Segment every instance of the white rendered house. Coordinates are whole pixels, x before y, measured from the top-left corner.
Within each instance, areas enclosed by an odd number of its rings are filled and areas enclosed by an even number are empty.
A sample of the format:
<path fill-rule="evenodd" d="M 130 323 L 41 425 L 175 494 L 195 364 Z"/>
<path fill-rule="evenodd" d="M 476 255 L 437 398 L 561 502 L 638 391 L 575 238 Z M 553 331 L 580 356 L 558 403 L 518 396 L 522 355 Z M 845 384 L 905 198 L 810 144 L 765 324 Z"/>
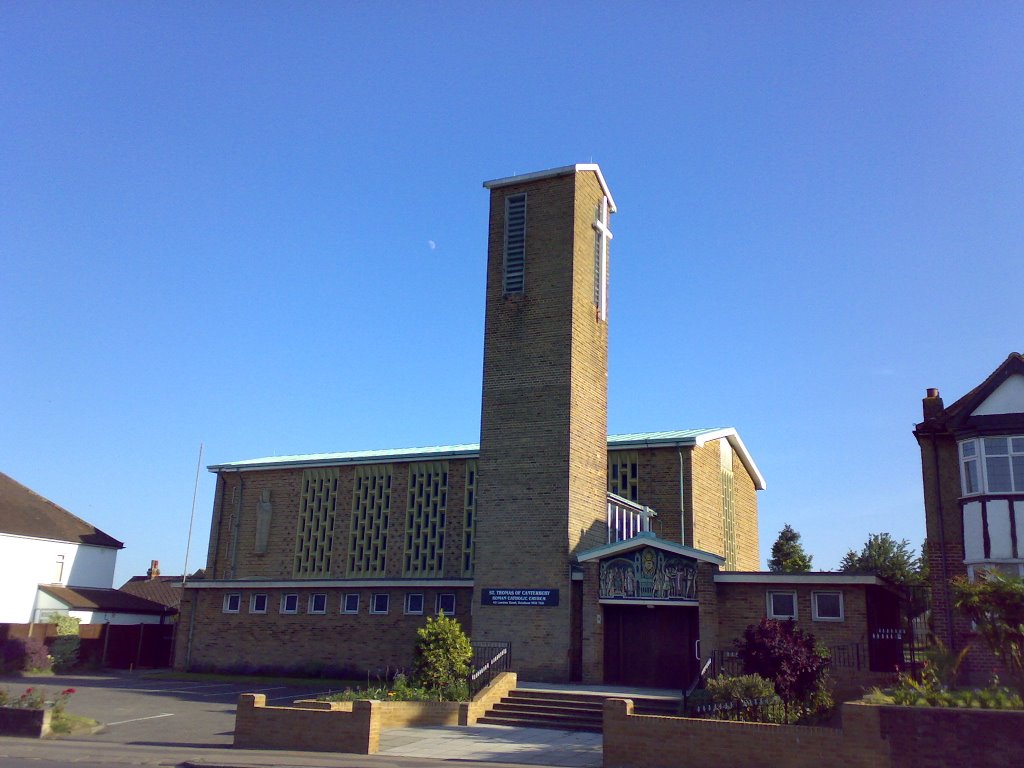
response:
<path fill-rule="evenodd" d="M 40 585 L 112 589 L 117 552 L 125 546 L 119 541 L 0 472 L 0 623 L 27 623 L 38 620 L 37 608 L 49 608 L 52 603 L 40 589 Z"/>

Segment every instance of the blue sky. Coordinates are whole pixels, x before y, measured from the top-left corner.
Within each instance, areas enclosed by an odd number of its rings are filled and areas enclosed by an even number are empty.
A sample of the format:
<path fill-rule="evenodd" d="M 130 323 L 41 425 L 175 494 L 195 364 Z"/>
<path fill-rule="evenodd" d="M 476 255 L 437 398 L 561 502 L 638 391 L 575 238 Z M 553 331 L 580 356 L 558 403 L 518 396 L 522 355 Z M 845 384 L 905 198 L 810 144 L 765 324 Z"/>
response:
<path fill-rule="evenodd" d="M 268 455 L 476 442 L 479 429 L 487 179 L 580 162 L 600 163 L 620 209 L 613 221 L 609 427 L 614 433 L 735 425 L 769 483 L 760 496 L 762 557 L 785 522 L 796 527 L 819 569 L 835 568 L 845 551 L 881 530 L 919 545 L 924 535 L 919 458 L 911 431 L 926 387 L 937 386 L 950 404 L 1024 344 L 1019 298 L 1024 276 L 1024 6 L 1018 3 L 97 3 L 9 2 L 0 7 L 0 470 L 128 543 L 118 563 L 118 584 L 159 558 L 164 574 L 182 571 L 199 443 L 206 444 L 203 465 Z M 204 563 L 215 477 L 201 472 L 190 570 Z"/>

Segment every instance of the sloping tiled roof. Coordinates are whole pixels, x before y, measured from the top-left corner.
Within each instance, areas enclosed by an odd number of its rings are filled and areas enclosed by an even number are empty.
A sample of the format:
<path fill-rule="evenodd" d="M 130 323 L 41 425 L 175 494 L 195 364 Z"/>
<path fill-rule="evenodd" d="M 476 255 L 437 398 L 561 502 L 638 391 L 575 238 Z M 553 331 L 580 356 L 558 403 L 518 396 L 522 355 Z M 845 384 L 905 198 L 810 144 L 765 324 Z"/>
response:
<path fill-rule="evenodd" d="M 124 544 L 14 480 L 5 474 L 0 473 L 0 533 L 122 549 Z"/>
<path fill-rule="evenodd" d="M 85 610 L 124 613 L 149 614 L 163 615 L 170 612 L 167 607 L 159 603 L 119 590 L 98 588 L 70 587 L 55 585 L 40 585 L 38 589 L 66 604 L 70 610 Z"/>
<path fill-rule="evenodd" d="M 153 578 L 146 576 L 134 576 L 121 587 L 121 591 L 159 603 L 169 608 L 178 609 L 180 604 L 182 589 L 182 576 L 160 576 Z"/>
<path fill-rule="evenodd" d="M 994 416 L 976 416 L 972 413 L 1008 378 L 1013 375 L 1024 375 L 1024 354 L 1013 352 L 982 382 L 936 415 L 916 425 L 916 431 L 921 432 L 939 431 L 948 428 L 954 429 L 963 427 L 980 426 L 995 419 L 1008 424 L 1014 422 L 1024 423 L 1024 418 L 1017 414 L 1010 414 Z"/>

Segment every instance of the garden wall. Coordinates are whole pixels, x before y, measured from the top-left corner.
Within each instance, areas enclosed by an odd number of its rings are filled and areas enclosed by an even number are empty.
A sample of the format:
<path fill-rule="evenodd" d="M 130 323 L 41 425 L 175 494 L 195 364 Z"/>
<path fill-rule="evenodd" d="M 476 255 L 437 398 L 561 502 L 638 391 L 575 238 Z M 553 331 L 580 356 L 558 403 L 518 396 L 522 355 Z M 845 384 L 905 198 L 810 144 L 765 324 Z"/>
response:
<path fill-rule="evenodd" d="M 0 735 L 38 738 L 49 734 L 50 730 L 52 711 L 48 709 L 30 709 L 6 707 L 0 707 Z"/>
<path fill-rule="evenodd" d="M 516 673 L 501 673 L 470 702 L 411 702 L 366 700 L 335 702 L 304 700 L 287 707 L 267 706 L 264 694 L 242 694 L 237 705 L 234 740 L 235 747 L 372 754 L 378 751 L 380 732 L 385 729 L 415 726 L 472 725 L 498 700 L 516 686 Z"/>
<path fill-rule="evenodd" d="M 1020 761 L 1024 711 L 959 710 L 917 707 L 875 706 L 851 702 L 842 706 L 842 729 L 837 729 L 634 715 L 632 701 L 619 699 L 606 702 L 604 713 L 604 768 L 672 768 L 699 754 L 701 761 L 739 768 L 761 768 L 767 764 L 779 768 L 906 768 L 1002 768 Z"/>

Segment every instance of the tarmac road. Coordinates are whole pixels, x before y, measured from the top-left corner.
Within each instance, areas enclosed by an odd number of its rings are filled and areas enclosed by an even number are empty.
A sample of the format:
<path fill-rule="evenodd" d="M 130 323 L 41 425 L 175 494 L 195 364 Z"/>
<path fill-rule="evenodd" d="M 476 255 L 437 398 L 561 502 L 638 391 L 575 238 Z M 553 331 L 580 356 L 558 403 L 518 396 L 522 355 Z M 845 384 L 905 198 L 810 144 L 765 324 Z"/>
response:
<path fill-rule="evenodd" d="M 269 702 L 289 702 L 299 698 L 313 697 L 330 691 L 329 687 L 313 683 L 306 687 L 271 685 L 256 686 L 231 683 L 192 682 L 153 678 L 139 673 L 0 678 L 0 686 L 17 696 L 27 687 L 38 687 L 51 694 L 73 687 L 76 692 L 70 697 L 67 710 L 71 714 L 92 718 L 106 725 L 98 734 L 78 737 L 91 741 L 125 744 L 161 746 L 220 747 L 231 746 L 233 736 L 235 706 L 240 693 L 265 693 Z"/>

